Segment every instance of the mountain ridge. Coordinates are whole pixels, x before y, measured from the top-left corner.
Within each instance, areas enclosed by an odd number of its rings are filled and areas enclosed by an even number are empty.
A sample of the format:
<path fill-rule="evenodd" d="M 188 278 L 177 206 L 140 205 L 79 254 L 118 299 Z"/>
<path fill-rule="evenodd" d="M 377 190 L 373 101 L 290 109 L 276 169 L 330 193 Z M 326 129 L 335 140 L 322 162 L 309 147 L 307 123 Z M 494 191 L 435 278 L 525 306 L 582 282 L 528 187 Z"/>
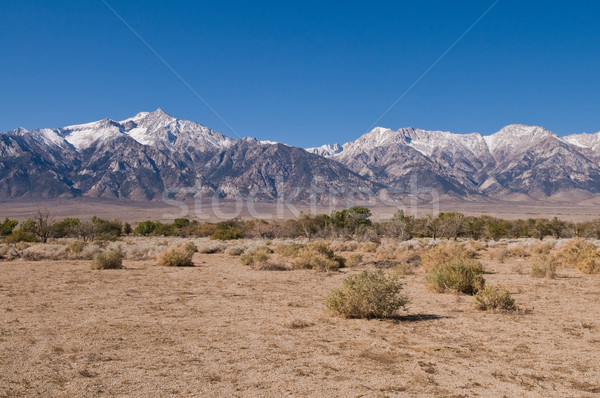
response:
<path fill-rule="evenodd" d="M 572 194 L 584 199 L 600 194 L 600 133 L 559 136 L 542 127 L 511 124 L 488 136 L 477 133 L 459 134 L 408 127 L 394 130 L 378 126 L 351 142 L 304 149 L 253 138 L 233 139 L 195 122 L 174 118 L 160 108 L 153 112 L 141 112 L 120 122 L 107 118 L 94 122 L 53 129 L 44 128 L 29 130 L 21 128 L 0 134 L 0 199 L 20 198 L 89 197 L 117 199 L 159 200 L 166 190 L 186 192 L 190 195 L 257 195 L 257 200 L 273 200 L 299 190 L 300 194 L 292 200 L 312 200 L 316 191 L 322 196 L 317 200 L 327 200 L 323 192 L 333 189 L 340 192 L 360 190 L 372 194 L 385 190 L 406 195 L 417 185 L 421 190 L 436 189 L 441 194 L 460 199 L 528 197 L 535 199 L 564 198 Z"/>

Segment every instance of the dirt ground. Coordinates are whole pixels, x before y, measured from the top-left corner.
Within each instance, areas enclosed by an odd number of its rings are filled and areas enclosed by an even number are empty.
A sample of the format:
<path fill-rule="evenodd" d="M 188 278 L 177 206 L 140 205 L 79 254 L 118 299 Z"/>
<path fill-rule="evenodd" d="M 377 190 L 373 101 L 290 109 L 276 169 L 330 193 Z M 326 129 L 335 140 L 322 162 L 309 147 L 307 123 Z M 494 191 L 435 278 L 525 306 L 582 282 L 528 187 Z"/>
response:
<path fill-rule="evenodd" d="M 585 275 L 576 270 L 560 269 L 558 279 L 536 279 L 520 272 L 528 266 L 526 259 L 509 259 L 504 264 L 484 259 L 487 282 L 508 288 L 524 311 L 516 314 L 480 312 L 474 309 L 469 296 L 428 292 L 422 272 L 404 276 L 405 291 L 411 298 L 410 308 L 392 320 L 351 320 L 334 317 L 324 311 L 323 298 L 356 268 L 328 274 L 309 270 L 279 271 L 259 271 L 240 264 L 238 258 L 223 254 L 194 254 L 195 268 L 170 268 L 153 266 L 154 261 L 125 261 L 123 270 L 90 271 L 90 261 L 0 261 L 0 397 L 39 396 L 115 396 L 154 397 L 177 396 L 270 397 L 293 396 L 338 397 L 592 397 L 600 395 L 600 275 Z"/>

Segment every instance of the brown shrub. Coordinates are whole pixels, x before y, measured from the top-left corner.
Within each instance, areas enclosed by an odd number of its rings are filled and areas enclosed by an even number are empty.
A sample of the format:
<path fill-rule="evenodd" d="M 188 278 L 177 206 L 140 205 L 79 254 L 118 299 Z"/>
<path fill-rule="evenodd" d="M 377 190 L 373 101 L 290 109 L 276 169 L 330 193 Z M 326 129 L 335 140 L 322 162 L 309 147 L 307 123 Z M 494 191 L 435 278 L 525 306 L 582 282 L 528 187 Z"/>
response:
<path fill-rule="evenodd" d="M 556 271 L 558 263 L 556 257 L 543 254 L 534 259 L 531 267 L 530 274 L 532 277 L 541 278 L 548 278 L 553 279 L 557 277 Z"/>
<path fill-rule="evenodd" d="M 91 268 L 95 270 L 112 269 L 119 269 L 123 268 L 122 262 L 124 255 L 120 248 L 116 249 L 109 249 L 95 254 L 92 260 Z"/>
<path fill-rule="evenodd" d="M 174 248 L 168 249 L 159 253 L 156 258 L 157 262 L 156 264 L 160 266 L 178 267 L 189 266 L 194 266 L 193 259 L 194 252 L 193 248 L 189 244 L 185 244 Z"/>
<path fill-rule="evenodd" d="M 426 271 L 432 270 L 437 265 L 455 260 L 464 260 L 476 258 L 476 252 L 467 249 L 462 243 L 450 242 L 443 242 L 432 248 L 426 250 L 421 253 L 421 264 Z"/>

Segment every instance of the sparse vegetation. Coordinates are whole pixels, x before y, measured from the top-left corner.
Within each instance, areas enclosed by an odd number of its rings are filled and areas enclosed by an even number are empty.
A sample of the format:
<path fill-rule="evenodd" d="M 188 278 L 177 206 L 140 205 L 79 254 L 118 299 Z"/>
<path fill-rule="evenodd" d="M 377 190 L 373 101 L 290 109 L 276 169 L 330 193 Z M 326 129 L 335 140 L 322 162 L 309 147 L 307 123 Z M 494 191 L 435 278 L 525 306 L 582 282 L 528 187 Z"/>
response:
<path fill-rule="evenodd" d="M 461 259 L 455 258 L 450 261 L 444 262 L 434 267 L 432 271 L 426 276 L 426 280 L 430 288 L 435 292 L 442 293 L 448 291 L 454 291 L 471 295 L 475 294 L 484 287 L 485 281 L 483 277 L 484 269 L 480 262 L 470 259 Z"/>
<path fill-rule="evenodd" d="M 190 246 L 191 241 L 187 244 L 181 245 L 177 247 L 165 250 L 161 252 L 157 255 L 157 260 L 156 264 L 160 266 L 177 267 L 181 267 L 194 266 L 193 260 L 193 256 L 196 250 L 196 246 L 192 244 Z"/>
<path fill-rule="evenodd" d="M 556 257 L 558 264 L 564 267 L 574 267 L 580 269 L 582 272 L 590 274 L 600 272 L 600 253 L 595 245 L 582 239 L 571 239 L 557 252 Z"/>
<path fill-rule="evenodd" d="M 294 266 L 296 268 L 306 268 L 321 271 L 336 271 L 345 265 L 344 257 L 336 256 L 328 243 L 319 241 L 321 242 L 312 242 L 299 249 L 293 260 Z"/>
<path fill-rule="evenodd" d="M 534 259 L 531 267 L 530 276 L 538 278 L 545 278 L 554 279 L 557 275 L 556 271 L 558 262 L 556 257 L 545 254 L 543 254 Z"/>
<path fill-rule="evenodd" d="M 332 291 L 327 297 L 325 303 L 326 307 L 335 314 L 348 318 L 386 318 L 395 315 L 398 309 L 405 307 L 408 302 L 408 298 L 402 294 L 403 285 L 395 276 L 388 276 L 380 270 L 375 271 L 365 270 L 358 274 L 349 276 L 344 279 L 341 287 Z"/>
<path fill-rule="evenodd" d="M 254 266 L 258 268 L 266 266 L 267 263 L 270 258 L 273 251 L 268 247 L 263 245 L 256 248 L 240 256 L 240 262 L 245 265 Z"/>
<path fill-rule="evenodd" d="M 474 297 L 473 302 L 476 309 L 483 311 L 515 311 L 517 308 L 515 301 L 508 290 L 491 285 L 489 285 L 477 292 L 477 293 Z"/>
<path fill-rule="evenodd" d="M 363 256 L 357 253 L 353 253 L 348 256 L 346 260 L 346 264 L 350 267 L 355 267 L 359 265 L 363 262 Z"/>
<path fill-rule="evenodd" d="M 422 252 L 421 255 L 421 265 L 426 270 L 430 270 L 439 264 L 456 260 L 466 260 L 475 258 L 476 252 L 467 249 L 464 244 L 452 242 L 443 242 L 435 246 Z"/>
<path fill-rule="evenodd" d="M 124 256 L 122 251 L 119 249 L 109 249 L 95 254 L 92 260 L 91 268 L 95 270 L 114 269 L 119 269 L 123 268 L 122 261 Z"/>

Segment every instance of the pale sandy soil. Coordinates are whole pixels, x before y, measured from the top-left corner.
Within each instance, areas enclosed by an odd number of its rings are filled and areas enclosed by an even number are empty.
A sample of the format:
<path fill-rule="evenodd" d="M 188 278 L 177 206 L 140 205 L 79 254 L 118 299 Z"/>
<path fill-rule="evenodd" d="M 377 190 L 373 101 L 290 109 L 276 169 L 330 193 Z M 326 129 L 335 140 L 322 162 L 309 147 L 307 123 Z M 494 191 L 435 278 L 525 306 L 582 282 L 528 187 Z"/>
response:
<path fill-rule="evenodd" d="M 531 309 L 525 314 L 486 313 L 473 310 L 470 296 L 432 293 L 426 289 L 422 272 L 405 276 L 405 289 L 411 298 L 410 310 L 394 320 L 351 320 L 336 318 L 324 312 L 323 298 L 356 268 L 328 274 L 305 270 L 279 272 L 252 270 L 226 254 L 196 254 L 194 268 L 169 268 L 152 266 L 153 261 L 125 261 L 126 270 L 91 271 L 87 261 L 0 262 L 0 397 L 39 396 L 116 396 L 153 397 L 176 396 L 279 397 L 283 396 L 344 397 L 592 397 L 600 395 L 600 275 L 585 275 L 575 270 L 559 270 L 559 279 L 536 279 L 516 271 L 527 267 L 527 261 L 511 259 L 505 264 L 482 260 L 491 273 L 485 276 L 488 282 L 508 288 L 522 308 Z"/>

